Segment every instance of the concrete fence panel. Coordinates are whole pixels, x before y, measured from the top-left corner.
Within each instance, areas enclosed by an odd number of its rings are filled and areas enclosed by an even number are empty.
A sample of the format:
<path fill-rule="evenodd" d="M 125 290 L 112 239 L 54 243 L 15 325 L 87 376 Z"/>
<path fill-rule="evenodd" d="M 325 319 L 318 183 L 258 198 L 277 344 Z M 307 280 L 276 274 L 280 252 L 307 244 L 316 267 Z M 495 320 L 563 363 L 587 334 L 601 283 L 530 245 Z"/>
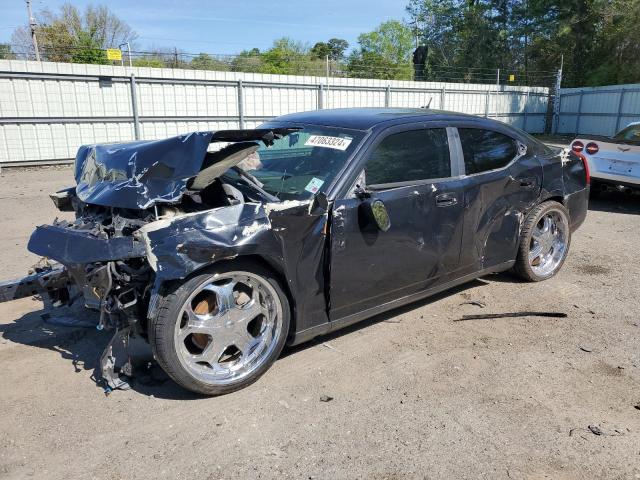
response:
<path fill-rule="evenodd" d="M 274 75 L 246 73 L 146 68 L 5 60 L 0 60 L 0 165 L 29 164 L 64 162 L 74 158 L 78 147 L 83 144 L 130 141 L 136 139 L 156 139 L 197 130 L 212 130 L 256 127 L 268 119 L 284 114 L 326 108 L 367 107 L 400 107 L 415 108 L 429 105 L 434 108 L 485 116 L 513 124 L 530 132 L 543 132 L 549 91 L 540 87 L 516 87 L 491 85 Z"/>
<path fill-rule="evenodd" d="M 630 123 L 640 121 L 640 84 L 580 88 L 560 89 L 559 110 L 555 115 L 554 124 L 554 132 L 562 134 L 569 134 L 576 135 L 589 134 L 611 136 Z"/>

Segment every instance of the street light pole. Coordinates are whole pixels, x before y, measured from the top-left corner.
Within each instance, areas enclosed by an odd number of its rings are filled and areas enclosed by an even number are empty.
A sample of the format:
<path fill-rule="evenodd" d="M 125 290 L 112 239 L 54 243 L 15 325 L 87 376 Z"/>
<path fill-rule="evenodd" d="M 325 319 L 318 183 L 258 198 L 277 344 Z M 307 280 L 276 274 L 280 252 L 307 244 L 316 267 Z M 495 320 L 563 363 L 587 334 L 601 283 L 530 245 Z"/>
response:
<path fill-rule="evenodd" d="M 35 51 L 36 61 L 41 62 L 38 46 L 35 27 L 37 25 L 33 16 L 31 6 L 31 0 L 26 0 L 27 7 L 28 11 L 29 23 L 31 34 L 33 46 Z"/>
<path fill-rule="evenodd" d="M 129 42 L 126 42 L 119 45 L 118 46 L 119 50 L 122 46 L 126 45 L 128 50 L 128 52 L 129 66 L 132 67 L 131 51 L 130 44 Z M 121 65 L 124 66 L 124 61 L 121 57 Z"/>

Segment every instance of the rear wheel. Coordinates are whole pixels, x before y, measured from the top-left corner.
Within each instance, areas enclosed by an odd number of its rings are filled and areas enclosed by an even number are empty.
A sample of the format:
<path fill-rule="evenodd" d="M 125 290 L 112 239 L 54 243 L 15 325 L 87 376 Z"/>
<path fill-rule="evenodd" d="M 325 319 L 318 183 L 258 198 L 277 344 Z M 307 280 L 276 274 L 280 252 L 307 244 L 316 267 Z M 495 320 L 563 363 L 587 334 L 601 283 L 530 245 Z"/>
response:
<path fill-rule="evenodd" d="M 244 261 L 236 261 L 221 267 L 215 267 L 190 278 L 165 297 L 157 317 L 151 321 L 150 342 L 155 356 L 162 368 L 180 385 L 192 391 L 208 395 L 217 395 L 231 392 L 245 387 L 257 380 L 279 356 L 285 343 L 290 322 L 290 313 L 288 300 L 278 282 L 268 270 Z"/>
<path fill-rule="evenodd" d="M 541 204 L 534 208 L 527 216 L 522 229 L 519 249 L 514 270 L 520 277 L 528 281 L 541 281 L 552 277 L 559 271 L 565 260 L 569 250 L 571 235 L 569 224 L 569 214 L 565 207 L 556 201 L 549 201 Z"/>

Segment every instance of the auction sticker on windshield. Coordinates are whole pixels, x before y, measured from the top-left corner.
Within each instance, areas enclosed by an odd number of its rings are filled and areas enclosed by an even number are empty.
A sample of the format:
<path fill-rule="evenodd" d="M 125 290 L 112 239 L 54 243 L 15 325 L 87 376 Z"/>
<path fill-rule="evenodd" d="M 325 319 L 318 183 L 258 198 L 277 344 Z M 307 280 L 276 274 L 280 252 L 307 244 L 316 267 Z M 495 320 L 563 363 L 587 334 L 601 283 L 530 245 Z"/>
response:
<path fill-rule="evenodd" d="M 309 182 L 305 188 L 305 190 L 309 192 L 314 194 L 317 193 L 321 186 L 323 185 L 324 181 L 320 179 L 313 177 L 311 181 Z"/>
<path fill-rule="evenodd" d="M 344 151 L 348 148 L 353 139 L 350 137 L 339 137 L 316 135 L 311 135 L 305 143 L 305 146 L 309 146 L 329 148 Z"/>

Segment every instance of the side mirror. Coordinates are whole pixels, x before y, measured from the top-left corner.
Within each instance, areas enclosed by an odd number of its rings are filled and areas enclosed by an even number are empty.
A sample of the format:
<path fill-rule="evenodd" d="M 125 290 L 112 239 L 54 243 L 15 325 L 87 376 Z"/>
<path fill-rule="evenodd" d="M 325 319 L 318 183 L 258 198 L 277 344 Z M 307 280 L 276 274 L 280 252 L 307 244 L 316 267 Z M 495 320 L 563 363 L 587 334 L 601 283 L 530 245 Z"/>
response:
<path fill-rule="evenodd" d="M 326 212 L 328 208 L 328 199 L 326 195 L 322 192 L 317 192 L 314 196 L 312 200 L 309 212 L 311 213 L 317 211 Z"/>
<path fill-rule="evenodd" d="M 389 215 L 385 205 L 380 199 L 369 199 L 363 202 L 363 208 L 370 220 L 376 225 L 378 229 L 384 232 L 388 231 L 391 225 Z"/>

